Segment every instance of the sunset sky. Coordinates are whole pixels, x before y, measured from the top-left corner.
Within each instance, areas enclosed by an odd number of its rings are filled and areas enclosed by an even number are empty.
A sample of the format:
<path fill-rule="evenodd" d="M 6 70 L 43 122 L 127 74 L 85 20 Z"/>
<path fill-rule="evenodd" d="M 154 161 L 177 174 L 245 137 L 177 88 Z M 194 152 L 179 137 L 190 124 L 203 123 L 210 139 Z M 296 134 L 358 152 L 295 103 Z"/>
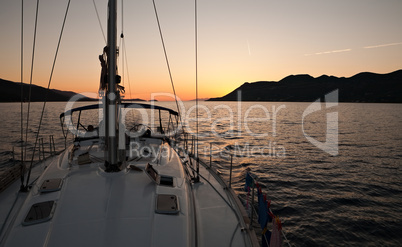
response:
<path fill-rule="evenodd" d="M 199 98 L 221 97 L 244 83 L 263 80 L 276 81 L 290 74 L 309 74 L 316 77 L 323 74 L 348 77 L 360 72 L 388 73 L 402 68 L 402 0 L 396 0 L 203 0 L 198 0 L 199 86 Z M 124 1 L 124 30 L 127 53 L 129 80 L 125 68 L 124 85 L 126 89 L 126 97 L 149 99 L 152 92 L 172 92 L 170 81 L 151 0 Z M 92 0 L 72 1 L 52 82 L 51 88 L 80 92 L 96 92 L 99 86 L 100 66 L 98 59 L 105 43 Z M 195 99 L 194 1 L 184 0 L 156 0 L 163 33 L 177 94 L 183 100 Z M 64 14 L 68 0 L 40 0 L 33 83 L 46 87 L 48 82 Z M 0 5 L 0 55 L 0 78 L 20 82 L 21 0 L 1 0 Z M 29 84 L 36 0 L 24 0 L 24 82 Z M 106 32 L 107 0 L 95 0 L 104 31 Z M 121 31 L 121 1 L 118 1 L 119 15 L 119 35 Z M 119 71 L 122 76 L 121 64 Z"/>

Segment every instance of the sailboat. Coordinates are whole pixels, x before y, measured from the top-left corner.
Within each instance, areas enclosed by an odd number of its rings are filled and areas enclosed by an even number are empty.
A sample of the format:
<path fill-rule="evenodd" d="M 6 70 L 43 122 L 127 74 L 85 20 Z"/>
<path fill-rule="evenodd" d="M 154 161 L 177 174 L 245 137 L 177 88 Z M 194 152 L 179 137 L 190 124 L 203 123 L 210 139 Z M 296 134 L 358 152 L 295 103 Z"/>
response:
<path fill-rule="evenodd" d="M 75 130 L 73 143 L 62 152 L 32 167 L 27 174 L 26 184 L 16 181 L 0 194 L 0 246 L 180 246 L 259 246 L 252 224 L 238 197 L 213 168 L 199 161 L 198 156 L 189 154 L 188 149 L 178 144 L 180 139 L 188 144 L 188 138 L 180 138 L 180 115 L 178 111 L 152 104 L 127 103 L 121 101 L 117 71 L 117 49 L 116 0 L 110 0 L 108 7 L 108 43 L 101 56 L 102 70 L 101 83 L 102 103 L 68 109 L 60 115 L 62 126 Z M 130 126 L 122 121 L 124 112 L 132 110 L 146 113 L 155 112 L 156 119 L 148 125 L 141 123 Z M 98 126 L 85 126 L 83 121 L 85 113 L 92 110 L 100 111 L 101 120 Z"/>

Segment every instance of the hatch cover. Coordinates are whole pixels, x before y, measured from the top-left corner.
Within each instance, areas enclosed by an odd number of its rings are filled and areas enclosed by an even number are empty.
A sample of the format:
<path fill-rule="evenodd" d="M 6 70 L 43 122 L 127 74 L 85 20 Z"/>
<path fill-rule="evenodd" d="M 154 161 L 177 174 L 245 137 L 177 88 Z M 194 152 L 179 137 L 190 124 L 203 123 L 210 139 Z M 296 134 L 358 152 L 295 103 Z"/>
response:
<path fill-rule="evenodd" d="M 23 223 L 21 224 L 26 225 L 31 225 L 45 222 L 50 220 L 54 214 L 55 206 L 56 205 L 55 201 L 47 201 L 45 202 L 37 203 L 31 206 L 31 207 Z"/>
<path fill-rule="evenodd" d="M 153 181 L 157 184 L 160 185 L 173 187 L 174 185 L 174 180 L 172 176 L 163 175 L 159 175 L 157 171 L 154 169 L 152 165 L 148 163 L 145 168 L 145 170 L 147 174 L 151 179 Z"/>
<path fill-rule="evenodd" d="M 62 184 L 62 180 L 61 178 L 57 178 L 55 179 L 48 179 L 43 182 L 39 190 L 42 193 L 47 193 L 57 191 L 61 189 Z"/>
<path fill-rule="evenodd" d="M 179 203 L 178 199 L 176 195 L 160 195 L 162 194 L 158 195 L 157 196 L 156 204 L 156 208 L 155 212 L 161 214 L 175 214 L 179 213 L 180 209 L 179 208 Z"/>

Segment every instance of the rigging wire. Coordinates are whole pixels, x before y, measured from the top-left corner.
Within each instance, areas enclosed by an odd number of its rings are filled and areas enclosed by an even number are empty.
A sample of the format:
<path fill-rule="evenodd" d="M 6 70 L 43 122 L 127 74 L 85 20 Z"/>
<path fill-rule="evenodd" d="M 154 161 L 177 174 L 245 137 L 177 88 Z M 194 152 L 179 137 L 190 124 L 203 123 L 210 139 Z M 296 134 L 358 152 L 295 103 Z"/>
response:
<path fill-rule="evenodd" d="M 179 106 L 178 104 L 177 97 L 175 89 L 171 71 L 168 58 L 166 49 L 162 32 L 158 14 L 156 6 L 155 0 L 152 0 L 156 18 L 160 35 L 161 40 L 164 52 L 166 62 L 172 87 L 175 98 L 175 100 L 181 124 L 182 124 L 182 120 Z"/>
<path fill-rule="evenodd" d="M 123 35 L 124 27 L 124 4 L 123 6 L 124 2 L 125 1 L 121 0 L 121 28 L 122 32 L 121 30 L 121 35 Z M 125 36 L 121 37 L 122 38 Z"/>
<path fill-rule="evenodd" d="M 119 51 L 118 49 L 119 53 L 118 60 L 120 57 L 120 52 L 122 51 L 121 57 L 122 75 L 121 80 L 123 84 L 123 88 L 124 86 L 124 55 L 124 51 L 121 50 L 125 49 L 122 47 L 122 43 L 124 40 L 124 27 L 123 25 L 124 21 L 123 12 L 124 14 L 123 7 L 123 0 L 121 0 L 121 32 L 120 36 Z"/>
<path fill-rule="evenodd" d="M 198 126 L 199 128 L 198 110 L 199 106 L 198 97 L 198 20 L 197 11 L 198 13 L 197 6 L 197 0 L 195 0 L 194 6 L 195 5 L 194 9 L 195 15 L 194 13 L 195 18 L 194 21 L 195 25 L 194 30 L 195 28 L 195 73 L 196 93 L 196 147 L 195 151 L 197 164 L 197 174 L 199 174 L 199 166 L 198 147 L 199 135 L 199 131 Z"/>
<path fill-rule="evenodd" d="M 115 73 L 120 74 L 118 73 L 119 67 L 119 65 L 118 65 L 120 62 L 120 48 L 122 45 L 122 38 L 120 38 L 119 44 L 117 50 L 117 57 L 116 70 L 117 72 Z M 122 78 L 121 79 L 122 81 Z M 123 83 L 124 85 L 124 82 Z"/>
<path fill-rule="evenodd" d="M 37 144 L 39 137 L 42 122 L 46 105 L 47 101 L 47 98 L 49 90 L 47 90 L 44 97 L 44 101 L 43 105 L 40 119 L 37 132 L 36 134 L 36 138 L 29 169 L 27 177 L 27 180 L 25 188 L 27 189 L 28 188 L 29 180 L 31 172 L 33 165 L 33 161 Z M 71 0 L 69 0 L 67 5 L 65 14 L 60 34 L 55 54 L 51 71 L 48 83 L 47 89 L 49 89 L 51 84 L 52 79 L 55 66 L 60 46 L 63 33 L 67 16 L 68 13 Z"/>
<path fill-rule="evenodd" d="M 122 64 L 123 84 L 124 87 L 124 78 L 125 80 L 124 73 L 125 72 L 124 70 L 125 68 L 124 67 L 125 49 L 124 45 L 122 45 L 122 42 L 124 42 L 124 2 L 125 1 L 121 0 L 121 29 L 120 42 L 121 40 L 120 46 L 122 50 L 122 55 L 121 53 L 122 59 Z"/>
<path fill-rule="evenodd" d="M 127 72 L 127 79 L 129 90 L 129 98 L 131 101 L 131 84 L 129 76 L 129 71 L 126 46 L 125 44 L 124 25 L 124 0 L 121 0 L 121 26 L 120 43 L 119 48 L 120 46 L 121 60 L 122 71 L 122 75 L 121 79 L 123 83 L 123 87 L 125 87 L 126 75 Z M 134 120 L 134 112 L 130 110 L 130 114 Z"/>
<path fill-rule="evenodd" d="M 20 116 L 20 135 L 21 155 L 21 165 L 20 169 L 21 175 L 21 188 L 23 188 L 24 180 L 24 167 L 24 149 L 23 120 L 23 68 L 24 48 L 23 50 L 24 41 L 23 43 L 24 38 L 23 34 L 24 30 L 24 17 L 23 19 L 24 13 L 24 0 L 21 0 L 21 45 L 21 49 L 20 53 L 21 57 L 20 56 L 21 61 L 20 68 L 20 79 L 21 85 L 20 83 L 21 89 L 21 95 Z"/>
<path fill-rule="evenodd" d="M 128 67 L 129 68 L 128 64 L 127 53 L 126 48 L 125 41 L 123 38 L 123 49 L 124 59 L 122 59 L 125 63 L 127 76 L 127 80 L 129 89 L 130 99 L 132 98 L 131 91 L 131 83 L 129 75 L 129 71 Z M 124 62 L 123 65 L 123 75 L 125 75 L 124 72 Z"/>
<path fill-rule="evenodd" d="M 121 51 L 120 51 L 122 58 L 121 57 L 122 67 L 122 77 L 123 87 L 125 86 L 125 82 L 126 74 L 127 72 L 127 79 L 129 90 L 130 100 L 131 98 L 131 84 L 129 76 L 129 69 L 127 55 L 127 51 L 125 43 L 124 26 L 124 0 L 121 0 L 121 28 L 120 43 Z"/>
<path fill-rule="evenodd" d="M 125 80 L 124 73 L 125 73 L 124 68 L 124 53 L 123 49 L 124 49 L 122 45 L 123 39 L 121 36 L 120 40 L 119 49 L 119 53 L 122 52 L 121 57 L 121 64 L 122 72 L 121 81 L 123 85 L 124 88 L 125 84 L 125 82 L 124 78 Z M 123 35 L 123 33 L 120 34 Z M 120 53 L 119 56 L 120 58 Z"/>
<path fill-rule="evenodd" d="M 124 49 L 125 49 L 123 44 L 124 40 L 124 2 L 125 1 L 121 0 L 121 31 L 117 53 L 118 57 L 117 58 L 117 63 L 120 64 L 121 64 L 122 72 L 121 78 L 120 82 L 121 82 L 123 86 L 121 92 L 123 94 L 125 94 L 125 78 L 124 74 L 125 74 L 124 68 L 125 70 L 124 62 L 124 58 L 125 54 Z M 121 56 L 121 61 L 120 59 Z M 117 68 L 118 70 L 118 65 Z"/>
<path fill-rule="evenodd" d="M 101 29 L 102 34 L 105 42 L 106 45 L 107 43 L 106 38 L 103 27 L 101 23 L 101 22 L 97 8 L 95 2 L 95 0 L 92 0 L 94 7 L 94 8 L 96 12 L 97 17 L 99 25 Z"/>
<path fill-rule="evenodd" d="M 35 23 L 34 28 L 33 47 L 32 52 L 31 69 L 30 76 L 30 80 L 29 93 L 28 100 L 27 119 L 26 124 L 25 143 L 25 156 L 27 152 L 27 150 L 28 132 L 29 120 L 30 112 L 31 96 L 32 86 L 33 70 L 34 66 L 35 50 L 36 44 L 37 24 L 39 7 L 39 0 L 37 0 L 36 11 Z"/>

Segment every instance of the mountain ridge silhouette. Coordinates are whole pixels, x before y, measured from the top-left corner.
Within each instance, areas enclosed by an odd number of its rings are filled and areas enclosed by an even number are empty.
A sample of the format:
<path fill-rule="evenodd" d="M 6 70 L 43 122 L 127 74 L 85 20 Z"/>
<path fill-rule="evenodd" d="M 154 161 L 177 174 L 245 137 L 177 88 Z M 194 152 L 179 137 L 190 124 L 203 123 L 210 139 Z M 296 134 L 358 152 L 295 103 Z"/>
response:
<path fill-rule="evenodd" d="M 240 94 L 241 101 L 251 101 L 308 102 L 312 102 L 335 90 L 339 89 L 339 102 L 385 103 L 402 103 L 402 69 L 386 74 L 380 74 L 369 72 L 363 72 L 347 78 L 324 75 L 317 77 L 313 77 L 306 74 L 294 75 L 290 75 L 278 81 L 268 81 L 246 82 L 225 96 L 209 99 L 209 101 L 237 101 Z"/>

